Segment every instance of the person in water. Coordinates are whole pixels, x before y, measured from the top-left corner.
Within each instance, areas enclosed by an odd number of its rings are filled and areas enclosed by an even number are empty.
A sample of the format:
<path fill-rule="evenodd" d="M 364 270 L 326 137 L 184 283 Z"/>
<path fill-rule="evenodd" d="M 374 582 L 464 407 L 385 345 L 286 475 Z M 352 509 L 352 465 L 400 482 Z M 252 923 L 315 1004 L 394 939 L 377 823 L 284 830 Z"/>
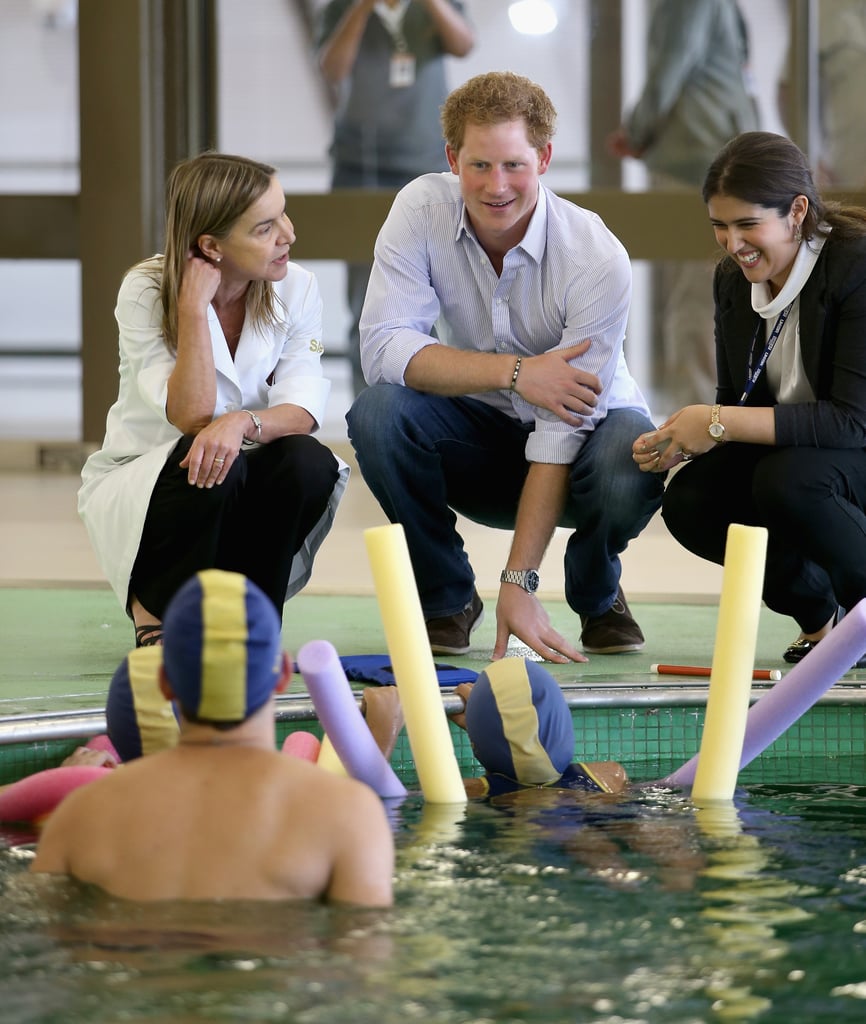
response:
<path fill-rule="evenodd" d="M 620 793 L 629 781 L 623 765 L 613 761 L 591 762 L 574 761 L 576 741 L 571 711 L 557 681 L 542 665 L 525 659 L 507 658 L 487 666 L 474 683 L 463 683 L 454 690 L 465 700 L 465 712 L 451 717 L 456 723 L 466 729 L 475 755 L 485 770 L 484 777 L 466 780 L 468 795 L 493 797 L 523 789 L 540 788 L 579 790 L 590 792 Z"/>
<path fill-rule="evenodd" d="M 280 619 L 270 598 L 242 574 L 205 569 L 182 586 L 166 609 L 159 681 L 162 694 L 179 708 L 179 732 L 175 746 L 136 759 L 71 793 L 45 823 L 31 871 L 65 874 L 98 886 L 115 896 L 132 900 L 279 899 L 316 899 L 370 906 L 392 904 L 393 840 L 383 805 L 373 790 L 359 781 L 331 774 L 299 758 L 285 756 L 276 750 L 274 695 L 287 687 L 291 664 L 281 645 Z"/>

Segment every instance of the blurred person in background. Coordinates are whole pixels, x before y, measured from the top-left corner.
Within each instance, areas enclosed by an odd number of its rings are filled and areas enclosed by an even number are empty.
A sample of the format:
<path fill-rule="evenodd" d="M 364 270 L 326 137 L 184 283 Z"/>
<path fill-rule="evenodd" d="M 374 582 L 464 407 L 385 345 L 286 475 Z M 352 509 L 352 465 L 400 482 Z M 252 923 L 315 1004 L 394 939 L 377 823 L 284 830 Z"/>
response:
<path fill-rule="evenodd" d="M 474 33 L 464 14 L 463 0 L 330 0 L 321 11 L 316 37 L 320 66 L 325 80 L 335 89 L 337 101 L 332 148 L 332 189 L 365 188 L 398 189 L 423 172 L 448 170 L 438 113 L 448 93 L 445 70 L 445 56 L 465 57 L 474 46 Z M 372 263 L 347 264 L 347 299 L 351 316 L 348 345 L 354 395 L 365 387 L 359 352 L 359 321 Z"/>
<path fill-rule="evenodd" d="M 758 114 L 747 72 L 748 50 L 747 30 L 736 0 L 654 0 L 649 18 L 647 76 L 641 95 L 620 126 L 608 138 L 608 148 L 615 156 L 642 159 L 650 172 L 650 182 L 654 189 L 688 189 L 698 194 L 707 168 L 726 141 L 742 132 L 758 128 Z M 713 338 L 712 263 L 694 260 L 661 262 L 656 283 L 658 358 L 661 364 L 659 397 L 667 412 L 687 404 L 712 399 L 716 379 Z"/>

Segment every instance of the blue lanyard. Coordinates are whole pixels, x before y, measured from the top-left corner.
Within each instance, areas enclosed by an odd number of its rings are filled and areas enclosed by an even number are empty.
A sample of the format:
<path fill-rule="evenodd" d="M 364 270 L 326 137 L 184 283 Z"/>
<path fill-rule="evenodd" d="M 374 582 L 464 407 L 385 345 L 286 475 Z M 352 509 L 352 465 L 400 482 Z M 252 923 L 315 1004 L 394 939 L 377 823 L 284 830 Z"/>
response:
<path fill-rule="evenodd" d="M 760 321 L 754 333 L 751 343 L 749 353 L 747 378 L 744 390 L 737 404 L 741 406 L 745 404 L 763 370 L 776 343 L 793 305 L 793 300 L 779 315 L 757 365 L 753 369 L 753 360 L 755 345 L 760 331 L 763 326 L 763 320 Z"/>

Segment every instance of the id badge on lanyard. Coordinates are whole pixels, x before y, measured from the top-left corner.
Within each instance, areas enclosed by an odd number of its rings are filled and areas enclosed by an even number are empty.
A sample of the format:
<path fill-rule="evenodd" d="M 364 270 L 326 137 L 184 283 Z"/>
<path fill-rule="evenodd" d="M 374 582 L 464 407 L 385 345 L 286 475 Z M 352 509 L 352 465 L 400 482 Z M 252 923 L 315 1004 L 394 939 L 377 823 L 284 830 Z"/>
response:
<path fill-rule="evenodd" d="M 392 88 L 403 88 L 410 87 L 415 83 L 416 65 L 416 58 L 408 52 L 395 52 L 390 59 L 390 66 L 389 83 Z"/>
<path fill-rule="evenodd" d="M 391 37 L 394 49 L 390 58 L 389 73 L 389 84 L 391 88 L 407 88 L 413 86 L 416 80 L 416 57 L 410 52 L 404 31 L 404 22 L 409 4 L 409 0 L 398 0 L 397 5 L 376 4 L 376 10 L 386 30 Z"/>

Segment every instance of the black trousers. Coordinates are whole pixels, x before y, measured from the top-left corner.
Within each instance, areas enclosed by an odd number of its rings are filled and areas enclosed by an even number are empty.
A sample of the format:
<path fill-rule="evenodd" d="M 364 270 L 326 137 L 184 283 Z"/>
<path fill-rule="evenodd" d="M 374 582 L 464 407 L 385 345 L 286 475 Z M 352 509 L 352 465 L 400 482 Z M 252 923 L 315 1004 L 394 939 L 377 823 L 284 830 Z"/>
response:
<path fill-rule="evenodd" d="M 685 548 L 706 559 L 723 565 L 728 525 L 735 523 L 768 528 L 768 546 L 763 593 L 768 608 L 795 619 L 803 632 L 816 632 L 830 619 L 839 605 L 849 610 L 866 596 L 866 452 L 856 449 L 780 448 L 727 442 L 694 460 L 670 477 L 661 511 L 668 529 Z"/>
<path fill-rule="evenodd" d="M 222 484 L 208 489 L 189 485 L 187 470 L 179 467 L 195 438 L 189 434 L 180 439 L 168 458 L 151 495 L 139 550 L 132 570 L 130 591 L 147 610 L 161 619 L 173 594 L 189 578 L 201 569 L 216 568 L 242 573 L 255 582 L 273 602 L 281 617 L 293 558 L 325 510 L 338 477 L 338 464 L 332 452 L 309 435 L 291 435 L 239 454 Z"/>

